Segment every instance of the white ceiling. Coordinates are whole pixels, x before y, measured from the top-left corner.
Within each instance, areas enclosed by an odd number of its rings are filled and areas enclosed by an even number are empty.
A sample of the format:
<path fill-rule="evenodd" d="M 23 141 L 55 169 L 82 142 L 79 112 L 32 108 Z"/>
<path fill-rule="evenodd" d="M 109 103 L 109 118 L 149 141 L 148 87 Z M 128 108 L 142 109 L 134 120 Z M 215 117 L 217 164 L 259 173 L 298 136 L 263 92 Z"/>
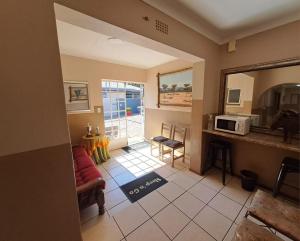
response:
<path fill-rule="evenodd" d="M 143 47 L 124 41 L 120 43 L 107 40 L 114 36 L 108 36 L 80 27 L 58 20 L 57 21 L 57 28 L 60 52 L 63 54 L 97 60 L 118 64 L 136 67 L 139 68 L 146 69 L 172 61 L 176 59 L 175 57 L 165 54 Z"/>
<path fill-rule="evenodd" d="M 176 19 L 218 43 L 223 43 L 231 39 L 236 39 L 251 35 L 255 33 L 276 27 L 300 19 L 300 0 L 163 0 L 143 0 L 143 1 Z"/>

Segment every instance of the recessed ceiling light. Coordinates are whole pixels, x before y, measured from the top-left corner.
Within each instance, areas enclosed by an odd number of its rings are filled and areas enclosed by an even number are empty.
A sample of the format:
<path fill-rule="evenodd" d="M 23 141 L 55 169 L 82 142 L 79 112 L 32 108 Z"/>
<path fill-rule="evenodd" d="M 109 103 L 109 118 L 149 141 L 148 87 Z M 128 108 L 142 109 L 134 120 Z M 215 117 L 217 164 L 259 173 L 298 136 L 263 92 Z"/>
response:
<path fill-rule="evenodd" d="M 124 42 L 122 40 L 114 37 L 109 37 L 108 40 L 110 43 L 115 44 L 121 44 Z"/>

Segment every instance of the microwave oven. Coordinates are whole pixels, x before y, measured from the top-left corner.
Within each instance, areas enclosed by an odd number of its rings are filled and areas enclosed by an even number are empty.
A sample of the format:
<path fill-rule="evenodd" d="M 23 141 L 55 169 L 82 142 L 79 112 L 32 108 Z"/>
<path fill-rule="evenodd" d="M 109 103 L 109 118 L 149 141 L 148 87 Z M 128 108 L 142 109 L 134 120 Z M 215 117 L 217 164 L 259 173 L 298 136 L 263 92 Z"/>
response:
<path fill-rule="evenodd" d="M 241 135 L 245 135 L 249 133 L 250 127 L 250 118 L 245 116 L 222 115 L 221 115 L 215 117 L 215 130 L 231 133 Z"/>

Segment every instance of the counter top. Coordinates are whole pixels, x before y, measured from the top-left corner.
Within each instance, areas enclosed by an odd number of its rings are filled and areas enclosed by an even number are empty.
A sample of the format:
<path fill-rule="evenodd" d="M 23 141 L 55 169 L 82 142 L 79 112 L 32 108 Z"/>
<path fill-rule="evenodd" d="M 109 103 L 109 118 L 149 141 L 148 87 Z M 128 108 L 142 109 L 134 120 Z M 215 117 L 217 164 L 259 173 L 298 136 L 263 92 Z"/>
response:
<path fill-rule="evenodd" d="M 205 129 L 202 132 L 210 134 L 224 137 L 242 141 L 249 142 L 253 143 L 267 146 L 286 150 L 292 151 L 300 153 L 300 141 L 295 139 L 294 138 L 291 144 L 285 143 L 283 141 L 283 137 L 278 136 L 274 136 L 261 133 L 250 132 L 250 133 L 244 136 L 213 130 L 209 130 Z"/>

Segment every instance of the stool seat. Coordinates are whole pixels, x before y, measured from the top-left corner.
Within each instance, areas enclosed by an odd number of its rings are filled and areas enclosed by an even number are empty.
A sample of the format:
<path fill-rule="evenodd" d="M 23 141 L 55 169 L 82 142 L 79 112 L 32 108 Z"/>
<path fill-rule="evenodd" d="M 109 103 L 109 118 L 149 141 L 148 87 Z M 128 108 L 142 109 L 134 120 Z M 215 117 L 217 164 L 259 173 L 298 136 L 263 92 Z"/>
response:
<path fill-rule="evenodd" d="M 240 222 L 235 231 L 234 237 L 233 237 L 232 241 L 284 241 L 266 229 L 248 220 L 249 219 L 245 219 L 241 222 Z"/>
<path fill-rule="evenodd" d="M 300 160 L 294 158 L 288 157 L 287 157 L 283 159 L 282 164 L 283 165 L 289 170 L 293 172 L 299 172 L 300 170 Z"/>
<path fill-rule="evenodd" d="M 268 226 L 280 232 L 293 240 L 300 241 L 300 209 L 295 207 L 290 204 L 286 202 L 281 201 L 273 197 L 269 194 L 260 190 L 258 190 L 254 196 L 253 200 L 249 209 L 248 210 L 246 215 L 249 215 L 259 220 Z"/>
<path fill-rule="evenodd" d="M 284 179 L 288 173 L 300 173 L 300 160 L 298 159 L 293 158 L 289 157 L 285 157 L 282 162 L 281 165 L 281 167 L 278 174 L 276 182 L 273 189 L 273 196 L 276 197 L 279 191 Z"/>
<path fill-rule="evenodd" d="M 169 138 L 162 136 L 157 136 L 152 139 L 152 140 L 156 142 L 161 143 L 165 141 L 169 140 Z"/>

